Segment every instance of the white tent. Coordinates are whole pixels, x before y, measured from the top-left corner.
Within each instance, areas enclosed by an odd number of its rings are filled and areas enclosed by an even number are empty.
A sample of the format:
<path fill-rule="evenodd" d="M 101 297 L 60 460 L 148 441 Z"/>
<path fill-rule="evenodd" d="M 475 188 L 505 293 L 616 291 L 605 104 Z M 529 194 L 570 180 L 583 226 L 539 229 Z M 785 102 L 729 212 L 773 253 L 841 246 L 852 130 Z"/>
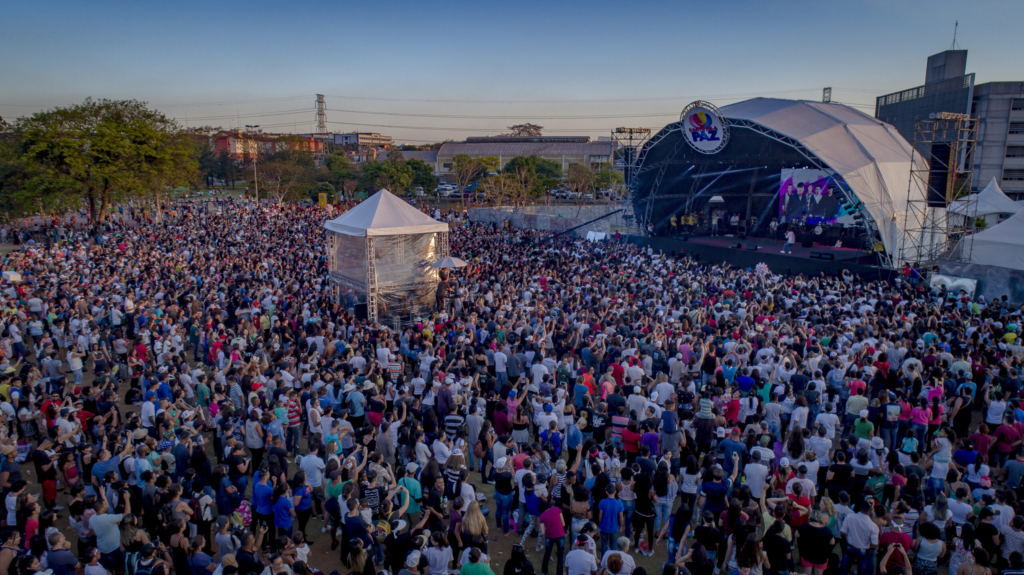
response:
<path fill-rule="evenodd" d="M 795 140 L 842 177 L 853 191 L 877 226 L 885 249 L 896 260 L 900 254 L 901 240 L 907 230 L 907 198 L 925 199 L 925 191 L 920 182 L 909 177 L 912 163 L 920 169 L 927 169 L 927 163 L 892 126 L 848 106 L 830 103 L 762 98 L 757 98 L 721 107 L 721 111 L 728 119 L 748 121 Z"/>
<path fill-rule="evenodd" d="M 437 221 L 392 194 L 387 189 L 383 189 L 339 217 L 325 223 L 325 229 L 347 235 L 362 237 L 428 233 L 448 231 L 448 225 Z"/>
<path fill-rule="evenodd" d="M 448 224 L 436 221 L 384 189 L 337 218 L 326 222 L 329 278 L 338 298 L 345 306 L 357 309 L 365 303 L 369 321 L 376 322 L 379 316 L 400 322 L 428 311 L 433 303 L 439 277 L 438 270 L 432 264 L 448 255 Z"/>
<path fill-rule="evenodd" d="M 949 211 L 961 216 L 970 215 L 980 218 L 984 218 L 989 227 L 999 224 L 1002 220 L 1021 211 L 1024 207 L 1010 199 L 1001 189 L 993 176 L 989 184 L 980 192 L 972 194 L 970 200 L 959 200 L 950 205 Z"/>
<path fill-rule="evenodd" d="M 984 231 L 974 234 L 971 249 L 971 263 L 995 266 L 1019 270 L 1024 270 L 1024 211 L 1018 211 L 1014 216 Z"/>

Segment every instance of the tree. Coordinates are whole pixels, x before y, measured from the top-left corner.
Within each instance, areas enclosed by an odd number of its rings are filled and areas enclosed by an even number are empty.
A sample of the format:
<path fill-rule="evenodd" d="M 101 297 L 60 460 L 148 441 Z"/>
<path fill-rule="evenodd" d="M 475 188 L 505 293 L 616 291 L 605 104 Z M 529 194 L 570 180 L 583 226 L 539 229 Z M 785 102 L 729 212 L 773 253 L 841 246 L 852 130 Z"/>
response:
<path fill-rule="evenodd" d="M 535 170 L 537 178 L 537 183 L 540 189 L 535 191 L 534 196 L 539 197 L 543 195 L 547 190 L 557 186 L 562 177 L 562 172 L 561 165 L 555 161 L 538 158 L 536 163 Z"/>
<path fill-rule="evenodd" d="M 406 162 L 412 172 L 412 180 L 411 185 L 414 187 L 422 187 L 426 194 L 433 194 L 436 188 L 437 181 L 434 175 L 432 167 L 421 160 L 417 159 L 411 159 Z"/>
<path fill-rule="evenodd" d="M 376 191 L 380 189 L 387 189 L 393 192 L 401 192 L 407 190 L 411 185 L 413 173 L 409 165 L 405 162 L 387 161 L 365 163 L 359 181 L 359 188 L 368 191 Z"/>
<path fill-rule="evenodd" d="M 576 197 L 580 199 L 584 198 L 586 193 L 592 193 L 594 188 L 594 174 L 590 168 L 582 164 L 569 164 L 568 171 L 565 179 L 565 183 L 571 191 L 575 193 Z"/>
<path fill-rule="evenodd" d="M 81 104 L 39 112 L 16 122 L 14 129 L 21 163 L 27 174 L 22 191 L 32 195 L 34 200 L 55 194 L 71 196 L 85 201 L 90 211 L 90 223 L 95 226 L 105 221 L 111 204 L 118 199 L 142 194 L 154 181 L 173 181 L 197 164 L 192 143 L 188 138 L 178 137 L 184 132 L 175 121 L 135 100 L 116 101 L 87 99 Z"/>
<path fill-rule="evenodd" d="M 516 195 L 520 185 L 514 174 L 508 173 L 501 173 L 487 178 L 482 182 L 487 197 L 494 202 L 495 206 L 500 208 L 505 202 L 509 201 Z"/>
<path fill-rule="evenodd" d="M 310 173 L 296 165 L 277 159 L 258 164 L 258 174 L 262 192 L 269 194 L 278 205 L 285 201 L 295 201 L 301 199 L 305 190 L 312 184 L 308 177 Z"/>
<path fill-rule="evenodd" d="M 539 198 L 549 189 L 557 184 L 561 177 L 561 168 L 557 162 L 540 158 L 536 156 L 517 156 L 508 162 L 503 169 L 503 173 L 514 174 L 523 186 L 521 201 L 525 202 L 527 198 Z"/>
<path fill-rule="evenodd" d="M 151 172 L 142 196 L 152 200 L 154 204 L 154 222 L 162 223 L 163 208 L 168 197 L 179 187 L 196 185 L 204 179 L 198 161 L 194 159 L 190 161 L 183 161 L 175 162 L 158 171 Z M 185 149 L 191 149 L 195 157 L 199 156 L 201 152 L 196 139 L 189 134 L 179 133 L 171 137 L 180 141 L 174 143 Z"/>
<path fill-rule="evenodd" d="M 541 136 L 543 127 L 541 126 L 530 123 L 525 123 L 507 127 L 511 131 L 508 135 L 516 137 L 537 137 Z"/>
<path fill-rule="evenodd" d="M 460 154 L 452 157 L 452 173 L 454 181 L 462 199 L 463 206 L 465 202 L 464 189 L 470 185 L 480 172 L 481 166 L 478 160 L 466 154 Z"/>
<path fill-rule="evenodd" d="M 336 188 L 328 182 L 322 181 L 309 188 L 310 192 L 310 199 L 314 202 L 319 202 L 319 198 L 320 194 L 326 194 L 328 203 L 329 203 L 335 199 Z"/>
<path fill-rule="evenodd" d="M 240 166 L 238 162 L 225 150 L 222 150 L 217 159 L 218 169 L 218 173 L 228 187 L 233 186 L 236 180 L 244 174 L 244 166 Z"/>
<path fill-rule="evenodd" d="M 597 189 L 610 189 L 617 186 L 621 186 L 624 182 L 622 174 L 614 169 L 610 163 L 606 162 L 601 164 L 594 172 L 594 184 Z"/>
<path fill-rule="evenodd" d="M 349 176 L 356 173 L 356 167 L 348 158 L 344 153 L 334 153 L 325 158 L 324 164 L 328 171 L 337 177 L 343 179 Z"/>

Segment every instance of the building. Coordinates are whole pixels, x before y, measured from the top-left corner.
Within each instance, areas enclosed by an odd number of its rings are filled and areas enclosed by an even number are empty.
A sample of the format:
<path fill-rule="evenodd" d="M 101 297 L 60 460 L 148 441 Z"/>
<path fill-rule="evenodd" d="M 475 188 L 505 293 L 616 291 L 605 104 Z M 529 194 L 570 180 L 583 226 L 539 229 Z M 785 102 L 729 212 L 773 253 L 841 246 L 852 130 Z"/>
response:
<path fill-rule="evenodd" d="M 299 146 L 301 150 L 311 153 L 318 153 L 323 151 L 324 141 L 308 135 L 257 133 L 248 133 L 242 130 L 220 131 L 211 137 L 214 153 L 218 155 L 226 151 L 231 157 L 237 160 L 251 159 L 254 154 L 267 155 L 282 151 L 293 145 Z"/>
<path fill-rule="evenodd" d="M 499 170 L 516 156 L 534 156 L 559 163 L 564 174 L 570 164 L 584 164 L 596 169 L 612 160 L 614 144 L 611 140 L 605 140 L 593 142 L 587 136 L 549 136 L 527 137 L 496 136 L 498 137 L 472 137 L 463 142 L 451 142 L 443 144 L 437 154 L 437 174 L 442 176 L 451 172 L 455 156 L 464 154 L 474 158 L 494 157 L 498 159 Z"/>
<path fill-rule="evenodd" d="M 339 146 L 350 145 L 356 145 L 360 147 L 381 147 L 389 149 L 393 145 L 392 137 L 383 135 L 376 133 L 345 133 L 343 134 L 334 134 L 334 144 Z"/>
<path fill-rule="evenodd" d="M 978 140 L 974 160 L 973 190 L 978 191 L 995 178 L 1005 193 L 1015 200 L 1024 199 L 1024 82 L 993 82 L 975 85 L 975 74 L 966 72 L 967 50 L 948 50 L 929 57 L 924 85 L 881 96 L 876 101 L 875 117 L 894 126 L 909 142 L 914 142 L 917 122 L 930 119 L 940 112 L 967 113 L 978 119 Z M 919 150 L 927 159 L 930 150 Z"/>

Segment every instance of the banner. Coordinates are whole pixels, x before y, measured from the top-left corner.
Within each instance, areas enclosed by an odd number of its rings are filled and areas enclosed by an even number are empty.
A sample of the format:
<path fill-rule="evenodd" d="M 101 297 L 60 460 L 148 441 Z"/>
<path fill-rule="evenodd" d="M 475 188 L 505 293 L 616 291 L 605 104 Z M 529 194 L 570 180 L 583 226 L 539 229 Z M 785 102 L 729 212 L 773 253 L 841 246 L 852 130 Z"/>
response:
<path fill-rule="evenodd" d="M 326 193 L 320 193 L 319 196 L 319 207 L 322 209 L 326 209 L 326 208 L 328 204 L 328 194 Z"/>

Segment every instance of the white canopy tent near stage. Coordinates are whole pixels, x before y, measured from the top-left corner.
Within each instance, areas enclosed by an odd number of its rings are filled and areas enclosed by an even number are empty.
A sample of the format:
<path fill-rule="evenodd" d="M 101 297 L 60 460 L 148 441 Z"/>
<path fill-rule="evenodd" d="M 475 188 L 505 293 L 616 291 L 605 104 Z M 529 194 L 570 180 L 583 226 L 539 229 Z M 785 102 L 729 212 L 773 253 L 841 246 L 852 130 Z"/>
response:
<path fill-rule="evenodd" d="M 977 218 L 984 218 L 987 227 L 990 228 L 1024 209 L 1024 206 L 1013 201 L 1003 192 L 993 177 L 989 184 L 980 192 L 972 194 L 970 199 L 959 200 L 951 204 L 948 209 L 951 215 L 955 214 L 960 217 L 969 216 Z"/>
<path fill-rule="evenodd" d="M 971 263 L 994 266 L 1018 270 L 1024 270 L 1024 211 L 1018 211 L 1014 216 L 990 228 L 974 234 L 971 250 Z"/>
<path fill-rule="evenodd" d="M 341 216 L 325 223 L 330 279 L 339 299 L 348 307 L 357 308 L 365 303 L 367 318 L 372 322 L 385 318 L 400 322 L 416 314 L 422 314 L 433 305 L 440 276 L 433 263 L 448 256 L 448 225 L 437 221 L 385 190 L 381 190 Z"/>

